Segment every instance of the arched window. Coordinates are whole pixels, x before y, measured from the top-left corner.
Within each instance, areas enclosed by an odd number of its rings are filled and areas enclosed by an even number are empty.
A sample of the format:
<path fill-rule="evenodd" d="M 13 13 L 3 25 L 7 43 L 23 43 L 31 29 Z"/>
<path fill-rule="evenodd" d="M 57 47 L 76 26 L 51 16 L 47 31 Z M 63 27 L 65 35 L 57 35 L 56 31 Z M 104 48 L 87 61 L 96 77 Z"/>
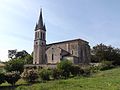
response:
<path fill-rule="evenodd" d="M 41 40 L 42 38 L 42 31 L 41 33 Z"/>
<path fill-rule="evenodd" d="M 36 38 L 39 38 L 39 32 L 36 32 Z"/>
<path fill-rule="evenodd" d="M 37 37 L 37 32 L 35 32 L 35 40 Z"/>
<path fill-rule="evenodd" d="M 54 59 L 54 48 L 52 48 L 52 62 Z"/>
<path fill-rule="evenodd" d="M 45 33 L 43 33 L 43 40 L 45 40 Z"/>
<path fill-rule="evenodd" d="M 38 33 L 38 39 L 39 37 L 39 31 Z"/>
<path fill-rule="evenodd" d="M 54 53 L 54 48 L 52 48 L 52 53 Z"/>
<path fill-rule="evenodd" d="M 73 55 L 74 54 L 73 51 L 73 49 L 71 53 Z"/>
<path fill-rule="evenodd" d="M 52 62 L 54 59 L 54 54 L 52 54 Z"/>

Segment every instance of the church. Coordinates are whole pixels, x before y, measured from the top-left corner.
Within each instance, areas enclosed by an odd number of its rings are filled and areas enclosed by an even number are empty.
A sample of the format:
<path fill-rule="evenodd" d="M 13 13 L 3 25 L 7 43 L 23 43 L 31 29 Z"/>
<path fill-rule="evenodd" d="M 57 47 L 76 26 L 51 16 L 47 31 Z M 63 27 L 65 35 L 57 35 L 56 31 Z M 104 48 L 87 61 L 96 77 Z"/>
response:
<path fill-rule="evenodd" d="M 33 64 L 36 65 L 55 65 L 63 60 L 69 60 L 74 64 L 89 64 L 90 62 L 90 49 L 89 42 L 86 41 L 81 39 L 77 39 L 65 41 L 64 40 L 60 42 L 50 43 L 51 44 L 46 44 L 46 27 L 43 21 L 42 13 L 42 9 L 41 8 L 40 13 L 39 19 L 35 27 L 34 33 L 35 31 L 34 43 L 33 60 Z"/>

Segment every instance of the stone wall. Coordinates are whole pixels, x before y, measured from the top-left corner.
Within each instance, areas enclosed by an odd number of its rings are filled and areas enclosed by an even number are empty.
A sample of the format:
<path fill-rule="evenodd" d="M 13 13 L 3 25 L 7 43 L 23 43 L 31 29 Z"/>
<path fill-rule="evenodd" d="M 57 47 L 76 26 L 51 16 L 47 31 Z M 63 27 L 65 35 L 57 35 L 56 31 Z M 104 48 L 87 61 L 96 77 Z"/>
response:
<path fill-rule="evenodd" d="M 78 60 L 77 64 L 78 63 L 89 63 L 90 61 L 90 45 L 89 47 L 88 42 L 85 42 L 78 39 L 79 40 L 68 41 L 61 43 L 62 42 L 58 43 L 54 43 L 46 46 L 49 47 L 46 52 L 48 63 L 55 63 L 60 62 L 61 58 L 62 58 L 61 49 L 66 51 L 66 52 L 70 53 L 70 56 L 73 56 L 77 58 Z M 54 54 L 54 62 L 52 59 L 52 54 Z M 53 51 L 54 48 L 54 53 Z"/>
<path fill-rule="evenodd" d="M 61 49 L 59 48 L 55 45 L 51 46 L 46 52 L 46 55 L 47 63 L 51 63 L 56 64 L 54 63 L 59 63 L 60 61 L 61 55 L 60 57 Z"/>

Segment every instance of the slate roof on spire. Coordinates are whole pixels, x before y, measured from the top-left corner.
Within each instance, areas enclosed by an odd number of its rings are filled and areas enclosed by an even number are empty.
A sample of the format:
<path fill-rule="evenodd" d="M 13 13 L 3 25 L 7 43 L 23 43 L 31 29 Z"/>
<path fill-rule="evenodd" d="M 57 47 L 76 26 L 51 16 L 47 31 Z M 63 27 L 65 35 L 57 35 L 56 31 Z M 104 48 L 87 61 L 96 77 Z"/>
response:
<path fill-rule="evenodd" d="M 40 9 L 40 14 L 39 18 L 38 25 L 39 28 L 43 28 L 43 20 L 42 13 L 42 9 Z"/>
<path fill-rule="evenodd" d="M 44 29 L 43 21 L 42 12 L 42 7 L 40 10 L 40 14 L 39 19 L 37 25 L 36 23 L 35 31 L 39 29 L 45 30 Z"/>
<path fill-rule="evenodd" d="M 47 31 L 46 30 L 46 27 L 44 23 L 43 30 Z"/>
<path fill-rule="evenodd" d="M 36 31 L 38 27 L 37 23 L 36 22 L 35 31 Z"/>

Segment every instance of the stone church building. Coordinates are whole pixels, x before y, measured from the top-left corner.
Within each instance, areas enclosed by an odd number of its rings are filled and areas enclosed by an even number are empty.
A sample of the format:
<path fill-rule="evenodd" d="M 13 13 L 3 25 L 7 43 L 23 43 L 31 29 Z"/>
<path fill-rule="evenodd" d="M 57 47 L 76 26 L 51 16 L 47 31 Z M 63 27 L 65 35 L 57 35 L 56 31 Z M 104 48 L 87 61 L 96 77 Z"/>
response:
<path fill-rule="evenodd" d="M 70 40 L 66 41 L 57 42 L 49 44 L 46 44 L 46 30 L 47 32 L 45 24 L 43 22 L 42 11 L 41 9 L 39 19 L 37 25 L 36 23 L 35 32 L 34 45 L 33 60 L 33 64 L 38 65 L 50 65 L 54 64 L 54 65 L 58 63 L 63 60 L 70 60 L 72 63 L 77 64 L 84 63 L 88 64 L 90 61 L 90 47 L 88 42 L 81 39 Z"/>

